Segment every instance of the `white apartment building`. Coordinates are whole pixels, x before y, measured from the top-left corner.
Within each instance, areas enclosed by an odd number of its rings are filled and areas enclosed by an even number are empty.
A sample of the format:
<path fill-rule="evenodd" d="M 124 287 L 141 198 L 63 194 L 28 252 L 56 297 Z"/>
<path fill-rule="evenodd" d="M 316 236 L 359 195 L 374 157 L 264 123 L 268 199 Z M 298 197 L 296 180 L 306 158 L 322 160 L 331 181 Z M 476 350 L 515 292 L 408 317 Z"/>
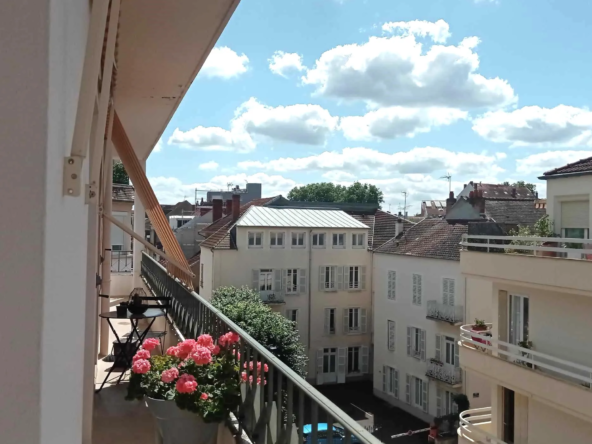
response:
<path fill-rule="evenodd" d="M 467 225 L 450 223 L 442 219 L 425 219 L 409 229 L 402 237 L 395 238 L 376 249 L 373 262 L 374 320 L 374 393 L 386 401 L 428 422 L 433 418 L 453 413 L 457 407 L 452 401 L 456 394 L 466 393 L 472 406 L 485 406 L 490 404 L 490 391 L 488 383 L 477 375 L 466 375 L 459 366 L 458 343 L 460 336 L 459 326 L 467 319 L 489 315 L 489 305 L 476 303 L 469 308 L 465 301 L 465 288 L 473 284 L 460 275 L 460 243 L 462 235 L 467 232 Z"/>
<path fill-rule="evenodd" d="M 224 231 L 224 236 L 214 236 L 203 243 L 201 249 L 200 294 L 207 299 L 211 298 L 214 289 L 224 286 L 249 286 L 259 291 L 263 300 L 295 322 L 309 354 L 309 378 L 318 384 L 339 383 L 369 374 L 370 368 L 371 320 L 371 284 L 370 273 L 372 257 L 368 247 L 369 227 L 343 211 L 333 210 L 276 208 L 252 206 Z"/>
<path fill-rule="evenodd" d="M 590 200 L 592 196 L 592 157 L 545 173 L 540 179 L 547 180 L 547 211 L 554 224 L 554 231 L 564 238 L 522 238 L 522 245 L 507 244 L 520 239 L 470 234 L 463 244 L 460 261 L 462 275 L 468 278 L 477 278 L 492 285 L 491 292 L 481 288 L 467 289 L 467 301 L 491 300 L 492 314 L 488 317 L 490 337 L 474 332 L 471 325 L 463 325 L 461 333 L 460 361 L 467 374 L 482 375 L 492 384 L 491 407 L 462 412 L 459 433 L 459 443 L 533 444 L 576 443 L 592 442 L 592 356 L 588 329 L 592 322 L 592 251 L 587 241 L 591 227 Z M 492 248 L 493 243 L 503 243 L 503 248 Z M 483 249 L 483 241 L 491 245 Z"/>

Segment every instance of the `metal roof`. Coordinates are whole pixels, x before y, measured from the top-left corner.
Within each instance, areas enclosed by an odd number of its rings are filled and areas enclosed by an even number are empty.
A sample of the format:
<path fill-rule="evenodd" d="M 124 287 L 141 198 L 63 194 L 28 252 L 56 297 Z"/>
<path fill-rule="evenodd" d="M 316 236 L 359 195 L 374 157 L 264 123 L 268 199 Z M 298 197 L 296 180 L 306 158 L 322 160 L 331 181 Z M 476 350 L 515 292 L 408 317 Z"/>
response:
<path fill-rule="evenodd" d="M 290 227 L 313 228 L 351 228 L 368 229 L 369 227 L 355 219 L 343 211 L 337 210 L 298 209 L 286 208 L 254 207 L 250 208 L 237 222 L 237 226 L 266 227 Z"/>

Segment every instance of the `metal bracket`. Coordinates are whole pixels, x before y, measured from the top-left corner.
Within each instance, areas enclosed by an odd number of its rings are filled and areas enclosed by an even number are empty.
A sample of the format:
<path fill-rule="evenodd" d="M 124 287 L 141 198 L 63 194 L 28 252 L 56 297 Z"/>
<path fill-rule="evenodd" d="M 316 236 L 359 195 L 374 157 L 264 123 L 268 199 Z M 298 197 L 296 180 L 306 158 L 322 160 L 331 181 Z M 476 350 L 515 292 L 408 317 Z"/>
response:
<path fill-rule="evenodd" d="M 66 196 L 74 196 L 72 197 L 80 196 L 81 190 L 81 176 L 83 157 L 79 156 L 69 156 L 64 159 L 64 170 L 63 193 Z"/>

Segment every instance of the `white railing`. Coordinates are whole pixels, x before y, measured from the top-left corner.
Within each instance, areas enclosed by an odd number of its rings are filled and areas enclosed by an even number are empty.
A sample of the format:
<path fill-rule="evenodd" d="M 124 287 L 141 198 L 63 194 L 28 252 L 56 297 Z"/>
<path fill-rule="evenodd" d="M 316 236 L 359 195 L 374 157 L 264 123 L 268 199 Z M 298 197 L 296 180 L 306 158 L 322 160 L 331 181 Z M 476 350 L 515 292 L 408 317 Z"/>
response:
<path fill-rule="evenodd" d="M 439 320 L 453 324 L 460 323 L 464 322 L 464 307 L 456 305 L 453 306 L 447 305 L 435 300 L 431 300 L 427 302 L 427 317 L 432 319 Z"/>
<path fill-rule="evenodd" d="M 477 235 L 463 234 L 461 244 L 463 250 L 479 248 L 477 251 L 496 253 L 521 254 L 564 258 L 592 260 L 592 240 L 588 239 L 526 236 L 507 236 Z"/>
<path fill-rule="evenodd" d="M 426 373 L 426 376 L 446 383 L 452 385 L 462 384 L 462 372 L 460 368 L 453 365 L 443 363 L 435 359 L 430 359 Z"/>
<path fill-rule="evenodd" d="M 260 294 L 261 300 L 262 302 L 271 304 L 284 303 L 284 298 L 282 293 L 278 291 L 261 291 Z"/>
<path fill-rule="evenodd" d="M 458 435 L 474 443 L 485 444 L 507 444 L 506 442 L 496 437 L 484 429 L 489 429 L 491 424 L 491 407 L 468 410 L 460 413 L 459 418 L 459 424 Z"/>
<path fill-rule="evenodd" d="M 515 364 L 523 366 L 532 370 L 551 374 L 553 376 L 570 382 L 579 384 L 584 387 L 590 389 L 592 386 L 592 368 L 530 349 L 495 339 L 490 336 L 484 336 L 480 334 L 484 332 L 473 331 L 471 325 L 461 326 L 461 344 L 504 359 Z M 583 349 L 582 353 L 587 353 Z"/>

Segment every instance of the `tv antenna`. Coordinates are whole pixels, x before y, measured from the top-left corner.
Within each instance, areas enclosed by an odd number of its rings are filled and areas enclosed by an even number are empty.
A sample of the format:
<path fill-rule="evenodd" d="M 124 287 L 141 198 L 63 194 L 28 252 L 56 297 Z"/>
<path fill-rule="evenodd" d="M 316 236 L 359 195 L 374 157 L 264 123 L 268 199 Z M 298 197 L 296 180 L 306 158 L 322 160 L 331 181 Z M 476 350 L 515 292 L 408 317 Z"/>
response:
<path fill-rule="evenodd" d="M 448 171 L 447 174 L 439 178 L 443 178 L 448 180 L 449 188 L 449 193 L 451 190 L 451 179 L 452 177 Z"/>
<path fill-rule="evenodd" d="M 234 184 L 230 182 L 228 182 L 227 185 L 228 190 L 232 189 L 231 188 Z"/>

